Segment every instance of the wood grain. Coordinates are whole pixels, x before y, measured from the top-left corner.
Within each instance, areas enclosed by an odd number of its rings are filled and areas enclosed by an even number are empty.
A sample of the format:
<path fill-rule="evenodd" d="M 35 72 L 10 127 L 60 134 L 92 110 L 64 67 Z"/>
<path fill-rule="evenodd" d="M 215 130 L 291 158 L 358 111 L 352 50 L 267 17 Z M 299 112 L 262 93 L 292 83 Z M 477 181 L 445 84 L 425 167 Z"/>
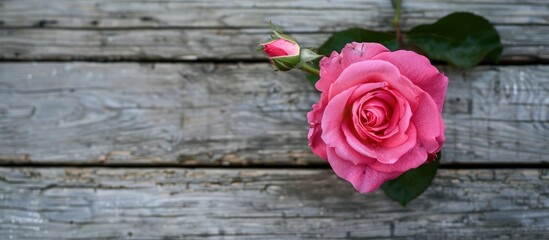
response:
<path fill-rule="evenodd" d="M 307 147 L 307 132 L 306 113 L 319 96 L 299 72 L 275 73 L 268 64 L 224 64 L 202 63 L 170 64 L 104 63 L 5 63 L 0 65 L 0 160 L 5 163 L 92 164 L 168 164 L 193 165 L 325 165 L 324 161 L 314 156 Z M 443 163 L 544 163 L 549 161 L 549 150 L 546 146 L 546 139 L 549 134 L 549 66 L 485 66 L 466 71 L 446 67 L 442 69 L 451 79 L 444 114 L 447 126 Z"/>
<path fill-rule="evenodd" d="M 0 165 L 23 164 L 28 167 L 0 167 L 0 239 L 384 239 L 549 239 L 549 171 L 545 169 L 489 169 L 496 163 L 541 165 L 549 161 L 549 65 L 510 66 L 515 63 L 546 63 L 549 59 L 549 3 L 545 0 L 428 0 L 404 1 L 403 29 L 431 22 L 453 11 L 468 11 L 482 15 L 493 23 L 502 36 L 504 66 L 482 66 L 469 71 L 440 67 L 451 79 L 444 111 L 447 126 L 443 163 L 446 169 L 440 169 L 430 189 L 406 208 L 402 208 L 379 192 L 366 196 L 356 193 L 350 184 L 336 177 L 324 161 L 314 156 L 308 148 L 306 114 L 319 95 L 297 72 L 276 73 L 265 63 L 251 63 L 264 58 L 252 49 L 267 36 L 270 20 L 297 37 L 304 46 L 316 47 L 332 32 L 354 26 L 389 31 L 393 11 L 388 0 L 280 0 L 276 1 L 156 0 L 0 0 Z M 481 164 L 488 169 L 450 169 L 450 164 Z M 96 61 L 132 61 L 114 63 L 58 62 L 75 60 Z M 167 166 L 186 166 L 195 168 L 164 168 Z M 317 166 L 314 170 L 295 166 Z M 244 168 L 222 168 L 227 166 L 248 166 Z M 103 165 L 110 167 L 82 167 Z"/>
<path fill-rule="evenodd" d="M 0 235 L 8 239 L 188 239 L 347 239 L 351 238 L 400 239 L 408 238 L 435 239 L 542 239 L 549 237 L 546 227 L 549 223 L 549 175 L 547 170 L 440 170 L 432 185 L 424 194 L 404 208 L 389 200 L 380 191 L 369 195 L 358 194 L 349 183 L 339 179 L 329 170 L 303 170 L 273 169 L 269 170 L 239 169 L 113 169 L 91 168 L 0 168 Z"/>
<path fill-rule="evenodd" d="M 206 60 L 253 60 L 264 59 L 264 55 L 255 51 L 258 43 L 266 41 L 270 33 L 267 29 L 151 29 L 107 30 L 49 29 L 0 29 L 0 59 L 9 60 L 123 60 L 127 61 Z M 498 26 L 497 29 L 501 36 L 504 47 L 502 62 L 531 62 L 549 60 L 549 26 Z M 329 37 L 329 33 L 297 33 L 292 35 L 297 38 L 302 46 L 317 47 Z"/>
<path fill-rule="evenodd" d="M 19 0 L 17 1 L 2 1 L 0 8 L 0 20 L 4 26 L 15 27 L 112 28 L 172 27 L 185 28 L 207 27 L 240 28 L 269 27 L 269 21 L 295 31 L 331 31 L 357 25 L 372 28 L 389 28 L 393 13 L 390 1 L 380 0 L 370 0 L 364 1 L 348 0 L 333 2 L 329 0 L 300 0 L 258 1 L 248 0 L 226 1 L 207 0 L 199 1 L 177 1 L 165 0 L 151 1 L 129 0 L 56 0 L 47 1 L 35 0 Z M 489 0 L 444 0 L 418 0 L 404 3 L 404 28 L 424 23 L 430 23 L 451 12 L 460 11 L 473 12 L 483 16 L 498 25 L 547 25 L 549 21 L 549 4 L 544 0 L 507 0 L 503 1 Z"/>

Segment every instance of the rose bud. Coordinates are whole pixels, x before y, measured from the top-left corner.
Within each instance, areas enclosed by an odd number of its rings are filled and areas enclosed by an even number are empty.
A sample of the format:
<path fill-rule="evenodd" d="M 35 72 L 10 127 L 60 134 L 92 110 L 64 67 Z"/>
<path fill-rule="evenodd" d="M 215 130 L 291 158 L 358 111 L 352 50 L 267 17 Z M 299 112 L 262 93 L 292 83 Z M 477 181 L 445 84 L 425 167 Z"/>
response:
<path fill-rule="evenodd" d="M 286 71 L 290 70 L 295 67 L 300 63 L 300 46 L 293 39 L 281 37 L 266 43 L 260 44 L 260 46 L 264 52 L 268 57 L 271 63 L 278 70 L 282 71 Z"/>

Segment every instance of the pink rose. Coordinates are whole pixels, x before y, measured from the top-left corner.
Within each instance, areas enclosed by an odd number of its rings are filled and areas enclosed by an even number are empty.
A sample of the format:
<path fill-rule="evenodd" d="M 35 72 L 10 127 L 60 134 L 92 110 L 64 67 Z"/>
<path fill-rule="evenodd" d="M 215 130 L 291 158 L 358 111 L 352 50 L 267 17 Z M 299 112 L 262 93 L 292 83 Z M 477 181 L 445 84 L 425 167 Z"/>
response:
<path fill-rule="evenodd" d="M 287 71 L 295 67 L 300 61 L 300 46 L 294 41 L 291 39 L 279 38 L 260 45 L 265 53 L 268 57 L 270 62 L 279 70 L 283 71 Z"/>
<path fill-rule="evenodd" d="M 320 79 L 315 86 L 321 93 L 320 100 L 307 115 L 310 126 L 309 135 L 309 144 L 314 153 L 328 161 L 336 174 L 350 182 L 360 192 L 371 192 L 377 189 L 381 184 L 425 163 L 429 157 L 440 151 L 445 139 L 444 133 L 445 127 L 441 114 L 449 79 L 432 66 L 427 58 L 411 51 L 403 50 L 392 52 L 378 43 L 352 43 L 346 45 L 340 54 L 333 52 L 330 57 L 324 57 L 320 62 Z"/>

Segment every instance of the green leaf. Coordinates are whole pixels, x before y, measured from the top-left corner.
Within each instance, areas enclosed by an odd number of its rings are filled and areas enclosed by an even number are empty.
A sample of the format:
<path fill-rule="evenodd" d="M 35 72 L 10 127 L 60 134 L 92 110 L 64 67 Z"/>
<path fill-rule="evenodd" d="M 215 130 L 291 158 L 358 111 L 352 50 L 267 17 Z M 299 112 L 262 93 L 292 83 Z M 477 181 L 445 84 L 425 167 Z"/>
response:
<path fill-rule="evenodd" d="M 437 171 L 439 164 L 441 153 L 439 151 L 435 160 L 432 162 L 424 164 L 417 168 L 408 171 L 397 178 L 386 182 L 380 187 L 388 197 L 400 203 L 404 207 L 411 201 L 423 193 L 431 183 Z"/>
<path fill-rule="evenodd" d="M 276 69 L 282 71 L 289 71 L 300 63 L 300 55 L 294 55 L 292 56 L 284 56 L 274 57 L 270 58 Z"/>
<path fill-rule="evenodd" d="M 326 40 L 318 49 L 318 53 L 324 55 L 328 56 L 333 51 L 339 52 L 347 44 L 353 42 L 374 42 L 382 44 L 388 48 L 393 51 L 398 48 L 398 43 L 394 34 L 393 33 L 389 33 L 374 31 L 358 28 L 351 28 L 338 32 L 334 33 L 331 37 Z"/>
<path fill-rule="evenodd" d="M 459 12 L 445 16 L 432 24 L 418 26 L 414 28 L 406 34 L 406 44 L 411 44 L 417 46 L 430 59 L 446 61 L 456 66 L 466 68 L 474 66 L 486 59 L 493 62 L 498 62 L 502 49 L 499 35 L 497 31 L 489 21 L 482 17 L 471 13 Z"/>
<path fill-rule="evenodd" d="M 303 48 L 300 52 L 300 63 L 303 64 L 309 63 L 322 57 L 324 57 L 323 56 L 316 53 L 310 49 Z"/>
<path fill-rule="evenodd" d="M 328 56 L 334 51 L 340 52 L 346 44 L 353 42 L 374 42 L 382 44 L 391 50 L 396 50 L 398 47 L 398 41 L 393 33 L 388 33 L 368 30 L 360 28 L 352 28 L 341 31 L 335 33 L 322 44 L 318 49 L 318 54 Z M 312 75 L 308 75 L 307 77 L 310 82 L 314 85 L 318 81 L 319 77 Z M 318 67 L 319 60 L 312 63 L 317 67 Z"/>

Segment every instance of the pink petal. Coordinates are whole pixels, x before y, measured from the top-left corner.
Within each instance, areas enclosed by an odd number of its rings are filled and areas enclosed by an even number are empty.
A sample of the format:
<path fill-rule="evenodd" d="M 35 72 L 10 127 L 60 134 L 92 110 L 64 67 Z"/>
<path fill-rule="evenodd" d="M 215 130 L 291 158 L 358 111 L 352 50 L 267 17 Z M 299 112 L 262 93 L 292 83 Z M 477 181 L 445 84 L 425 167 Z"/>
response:
<path fill-rule="evenodd" d="M 309 146 L 313 152 L 315 154 L 321 158 L 327 161 L 326 145 L 322 139 L 321 137 L 322 133 L 322 130 L 319 125 L 318 127 L 310 127 L 308 134 Z"/>
<path fill-rule="evenodd" d="M 320 60 L 319 64 L 320 70 L 320 78 L 315 85 L 315 88 L 319 91 L 323 93 L 327 91 L 330 85 L 336 80 L 339 75 L 343 70 L 345 66 L 343 66 L 341 62 L 342 60 L 339 54 L 335 51 L 331 53 L 330 57 L 324 57 Z"/>
<path fill-rule="evenodd" d="M 381 53 L 371 59 L 385 60 L 395 65 L 399 69 L 400 73 L 410 79 L 413 83 L 426 92 L 432 97 L 438 107 L 439 113 L 442 113 L 442 108 L 446 94 L 448 83 L 448 78 L 441 73 L 433 66 L 427 58 L 412 51 L 398 50 L 400 51 Z"/>
<path fill-rule="evenodd" d="M 356 163 L 369 163 L 375 160 L 359 153 L 349 146 L 342 131 L 342 126 L 346 124 L 344 122 L 348 117 L 350 120 L 350 116 L 345 116 L 345 110 L 347 106 L 348 99 L 359 86 L 355 86 L 343 92 L 328 102 L 322 117 L 321 127 L 322 129 L 322 139 L 328 148 L 331 147 L 335 148 L 339 155 Z M 363 85 L 362 88 L 367 89 L 369 85 Z M 376 86 L 372 85 L 371 88 Z"/>
<path fill-rule="evenodd" d="M 361 43 L 353 42 L 346 45 L 342 50 L 340 56 L 342 59 L 342 64 L 346 67 L 357 62 L 368 60 L 376 56 L 381 53 L 386 53 L 390 52 L 386 47 L 380 44 L 376 43 Z"/>
<path fill-rule="evenodd" d="M 400 140 L 397 140 L 403 143 L 401 144 L 390 148 L 379 145 L 375 145 L 371 143 L 367 143 L 358 139 L 357 139 L 355 135 L 351 133 L 347 127 L 343 127 L 343 132 L 347 142 L 351 148 L 361 154 L 375 159 L 379 162 L 387 164 L 391 164 L 398 163 L 403 155 L 409 152 L 416 145 L 417 133 L 415 127 L 412 124 L 403 135 L 398 135 L 398 137 L 405 137 L 404 141 Z"/>
<path fill-rule="evenodd" d="M 321 123 L 326 103 L 327 103 L 326 94 L 322 94 L 318 103 L 314 104 L 311 111 L 307 113 L 307 117 L 310 127 L 308 135 L 309 145 L 313 152 L 320 157 L 326 160 L 327 159 L 326 150 L 326 146 L 325 142 L 321 139 L 322 132 Z"/>
<path fill-rule="evenodd" d="M 416 127 L 418 132 L 418 142 L 425 148 L 427 152 L 434 153 L 441 149 L 443 143 L 439 137 L 444 134 L 445 125 L 440 114 L 437 110 L 437 106 L 434 101 L 430 96 L 431 95 L 425 93 L 418 96 L 419 100 L 421 103 L 417 109 L 413 113 L 411 121 Z"/>
<path fill-rule="evenodd" d="M 369 60 L 352 64 L 345 69 L 331 86 L 330 85 L 328 98 L 330 99 L 353 86 L 360 85 L 367 83 L 387 82 L 390 85 L 395 82 L 399 82 L 401 76 L 397 68 L 386 61 L 376 60 Z M 413 86 L 410 81 L 409 85 Z"/>
<path fill-rule="evenodd" d="M 366 165 L 356 165 L 342 158 L 335 152 L 333 148 L 328 148 L 328 160 L 332 168 L 337 175 L 342 178 L 350 182 L 356 190 L 362 193 L 367 193 L 372 192 L 379 188 L 385 181 L 391 180 L 397 177 L 403 173 L 396 172 L 390 173 L 378 172 L 371 168 Z"/>
<path fill-rule="evenodd" d="M 347 107 L 347 103 L 349 98 L 356 89 L 361 86 L 354 86 L 347 89 L 331 99 L 328 103 L 326 107 L 323 115 L 321 124 L 323 133 L 322 134 L 322 138 L 329 146 L 331 142 L 332 144 L 331 146 L 339 145 L 343 139 L 341 131 L 341 127 L 345 118 L 344 113 Z M 361 87 L 368 87 L 365 85 Z"/>
<path fill-rule="evenodd" d="M 387 164 L 380 162 L 375 162 L 368 165 L 373 169 L 377 171 L 389 173 L 398 172 L 404 172 L 418 167 L 427 161 L 428 157 L 428 153 L 423 147 L 418 144 L 416 144 L 412 149 L 400 157 L 398 161 L 392 164 Z"/>
<path fill-rule="evenodd" d="M 315 86 L 320 92 L 324 92 L 328 90 L 330 86 L 339 76 L 342 71 L 348 66 L 356 62 L 368 60 L 381 53 L 388 52 L 390 51 L 382 45 L 377 43 L 358 43 L 355 42 L 347 44 L 342 50 L 340 55 L 335 51 L 331 53 L 330 57 L 324 57 L 320 62 L 320 79 Z"/>

